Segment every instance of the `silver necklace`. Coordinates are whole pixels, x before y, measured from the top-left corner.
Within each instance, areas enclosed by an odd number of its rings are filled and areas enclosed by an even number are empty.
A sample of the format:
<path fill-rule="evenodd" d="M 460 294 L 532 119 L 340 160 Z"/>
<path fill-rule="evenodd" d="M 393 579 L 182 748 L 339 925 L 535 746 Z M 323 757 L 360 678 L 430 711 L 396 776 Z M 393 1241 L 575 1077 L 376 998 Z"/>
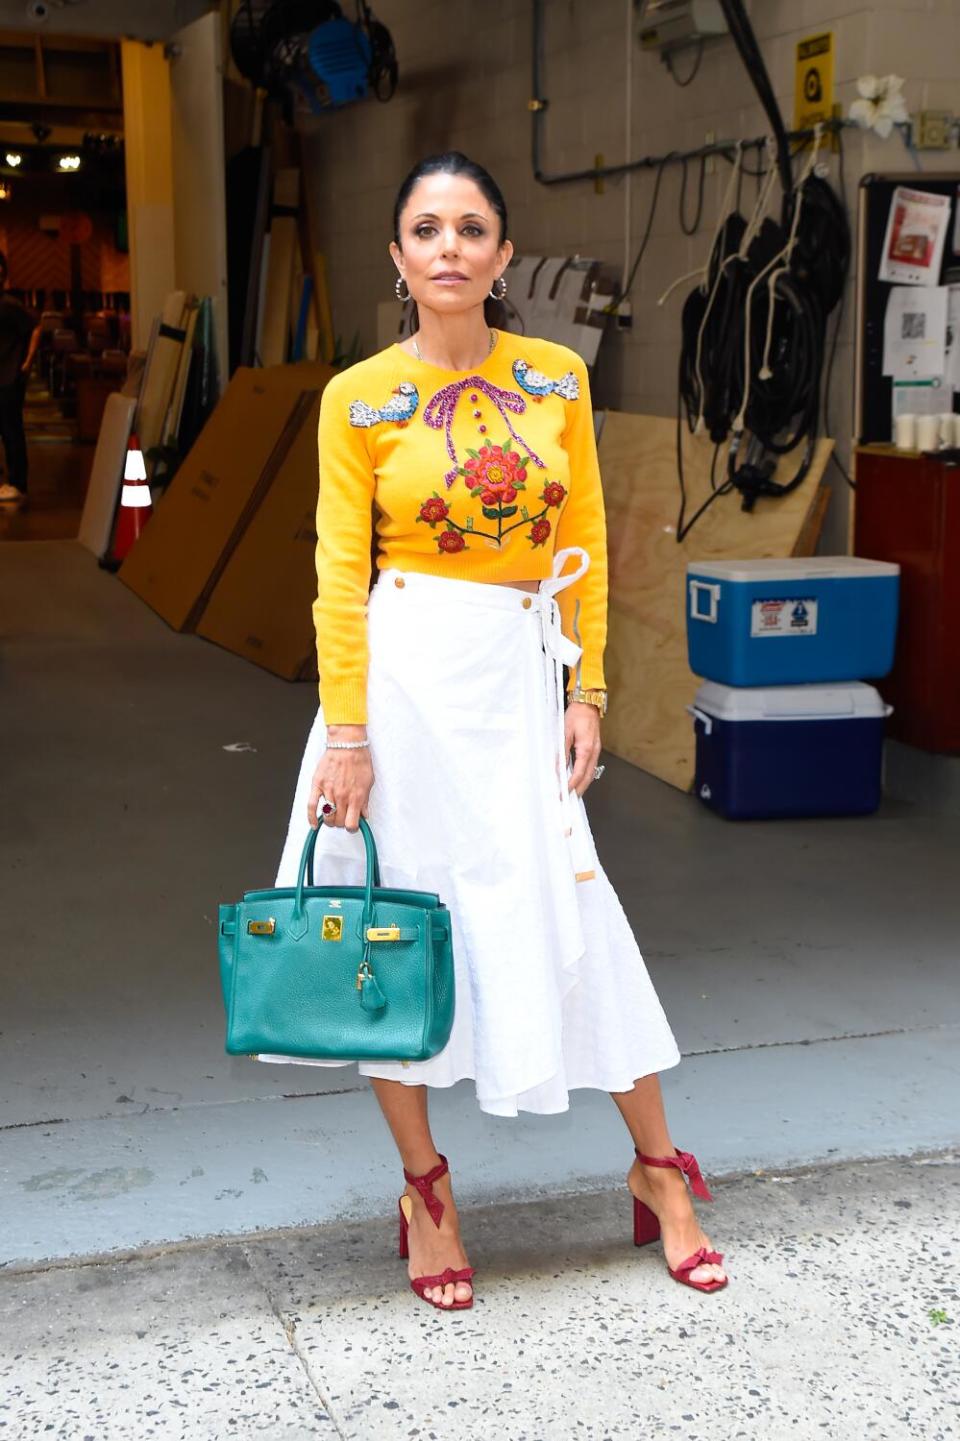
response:
<path fill-rule="evenodd" d="M 491 329 L 489 332 L 489 339 L 488 356 L 493 350 L 496 340 L 494 331 Z M 418 345 L 415 334 L 412 338 L 414 351 L 416 356 L 419 360 L 424 361 Z"/>

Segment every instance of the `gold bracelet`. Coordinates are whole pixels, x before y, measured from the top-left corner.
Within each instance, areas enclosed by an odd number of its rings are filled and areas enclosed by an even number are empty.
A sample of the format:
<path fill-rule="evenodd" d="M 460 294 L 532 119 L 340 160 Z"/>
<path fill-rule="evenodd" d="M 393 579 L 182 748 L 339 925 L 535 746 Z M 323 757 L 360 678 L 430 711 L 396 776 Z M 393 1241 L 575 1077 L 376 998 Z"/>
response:
<path fill-rule="evenodd" d="M 607 712 L 608 699 L 607 690 L 599 688 L 584 688 L 576 687 L 569 692 L 569 700 L 587 703 L 593 705 L 599 710 L 601 717 L 605 716 Z"/>

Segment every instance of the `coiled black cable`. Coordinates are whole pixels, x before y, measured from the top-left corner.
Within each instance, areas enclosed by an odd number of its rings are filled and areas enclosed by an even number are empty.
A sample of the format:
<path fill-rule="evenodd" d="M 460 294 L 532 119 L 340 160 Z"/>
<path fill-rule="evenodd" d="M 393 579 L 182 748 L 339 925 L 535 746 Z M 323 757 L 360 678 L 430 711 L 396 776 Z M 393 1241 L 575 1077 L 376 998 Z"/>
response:
<path fill-rule="evenodd" d="M 681 497 L 676 539 L 681 542 L 709 505 L 736 488 L 744 510 L 752 510 L 760 496 L 785 496 L 805 480 L 813 459 L 820 420 L 828 316 L 843 296 L 850 257 L 850 235 L 845 210 L 828 184 L 812 173 L 787 197 L 785 229 L 767 218 L 741 258 L 745 221 L 735 212 L 721 226 L 708 269 L 707 293 L 699 286 L 687 297 L 682 314 L 678 383 L 677 458 Z M 725 482 L 717 487 L 711 479 L 711 493 L 688 522 L 682 451 L 682 419 L 693 431 L 700 420 L 717 449 L 731 434 Z M 773 480 L 777 458 L 803 445 L 800 467 L 788 483 Z M 789 258 L 782 257 L 795 218 L 796 232 Z M 747 331 L 747 296 L 753 286 Z"/>

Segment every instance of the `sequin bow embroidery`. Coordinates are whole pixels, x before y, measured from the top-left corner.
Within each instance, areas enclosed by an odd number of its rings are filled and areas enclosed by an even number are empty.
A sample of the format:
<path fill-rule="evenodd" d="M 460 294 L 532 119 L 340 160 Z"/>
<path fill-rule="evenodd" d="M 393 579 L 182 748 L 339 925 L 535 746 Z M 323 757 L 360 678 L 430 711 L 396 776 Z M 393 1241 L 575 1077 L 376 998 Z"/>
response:
<path fill-rule="evenodd" d="M 457 402 L 463 391 L 469 389 L 482 391 L 497 409 L 511 436 L 523 447 L 524 451 L 537 466 L 544 468 L 546 464 L 527 444 L 511 425 L 507 412 L 522 414 L 526 408 L 526 401 L 515 392 L 497 387 L 477 374 L 444 387 L 431 398 L 423 412 L 424 422 L 432 428 L 445 430 L 447 453 L 455 465 L 444 474 L 444 481 L 449 491 L 458 476 L 457 455 L 452 438 L 451 429 Z"/>

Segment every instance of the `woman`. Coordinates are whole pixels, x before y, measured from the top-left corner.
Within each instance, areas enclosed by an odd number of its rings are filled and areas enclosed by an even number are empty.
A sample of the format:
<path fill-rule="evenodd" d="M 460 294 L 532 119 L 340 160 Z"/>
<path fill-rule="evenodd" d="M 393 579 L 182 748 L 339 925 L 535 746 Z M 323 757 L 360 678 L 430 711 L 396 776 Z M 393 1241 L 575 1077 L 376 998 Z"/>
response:
<path fill-rule="evenodd" d="M 406 178 L 395 201 L 393 244 L 398 298 L 414 300 L 413 335 L 336 375 L 323 391 L 319 429 L 320 485 L 317 521 L 319 708 L 304 754 L 277 886 L 294 883 L 308 824 L 330 828 L 318 858 L 325 884 L 358 884 L 365 864 L 355 833 L 363 814 L 376 835 L 384 885 L 430 889 L 450 908 L 454 929 L 456 1012 L 450 1041 L 439 1054 L 423 1062 L 359 1063 L 360 1074 L 369 1076 L 400 1153 L 407 1185 L 401 1201 L 401 1248 L 415 1293 L 445 1310 L 468 1307 L 473 1295 L 445 1158 L 436 1149 L 428 1121 L 427 1089 L 473 1077 L 481 1110 L 500 1115 L 566 1111 L 573 1087 L 607 1089 L 623 1115 L 637 1154 L 626 1181 L 634 1199 L 636 1243 L 661 1238 L 674 1279 L 707 1291 L 727 1284 L 719 1257 L 700 1228 L 688 1192 L 710 1198 L 692 1156 L 673 1148 L 656 1073 L 678 1063 L 679 1052 L 618 899 L 596 856 L 582 797 L 599 773 L 607 589 L 604 514 L 586 367 L 566 346 L 496 328 L 512 248 L 502 194 L 486 170 L 456 151 L 424 159 Z M 378 580 L 369 588 L 372 530 L 376 531 Z M 571 666 L 565 710 L 562 664 Z"/>

